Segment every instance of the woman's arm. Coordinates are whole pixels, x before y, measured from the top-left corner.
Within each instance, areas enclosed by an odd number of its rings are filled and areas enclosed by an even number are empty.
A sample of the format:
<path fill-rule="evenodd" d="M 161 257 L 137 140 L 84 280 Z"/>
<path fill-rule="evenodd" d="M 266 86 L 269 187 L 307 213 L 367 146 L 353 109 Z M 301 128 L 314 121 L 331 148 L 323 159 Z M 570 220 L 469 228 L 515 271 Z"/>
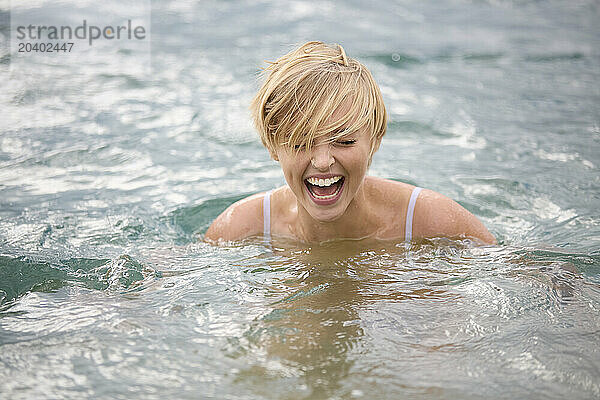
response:
<path fill-rule="evenodd" d="M 206 232 L 204 236 L 204 240 L 212 244 L 216 244 L 225 241 L 231 241 L 240 240 L 252 236 L 262 234 L 263 224 L 262 208 L 264 193 L 259 193 L 241 200 L 231 205 L 216 218 Z"/>

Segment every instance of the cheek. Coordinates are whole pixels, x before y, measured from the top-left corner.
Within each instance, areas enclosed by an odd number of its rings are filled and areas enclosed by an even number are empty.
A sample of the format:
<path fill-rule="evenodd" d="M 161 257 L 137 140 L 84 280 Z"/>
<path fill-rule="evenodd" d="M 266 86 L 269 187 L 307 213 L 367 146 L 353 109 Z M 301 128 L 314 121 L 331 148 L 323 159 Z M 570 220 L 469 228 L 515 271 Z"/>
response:
<path fill-rule="evenodd" d="M 354 155 L 350 161 L 352 165 L 354 170 L 358 172 L 364 172 L 366 171 L 368 167 L 368 163 L 369 159 L 368 152 L 361 152 L 359 153 Z"/>
<path fill-rule="evenodd" d="M 303 162 L 299 157 L 281 157 L 280 160 L 280 165 L 283 171 L 286 180 L 290 186 L 297 184 L 302 177 L 304 172 L 302 168 Z"/>
<path fill-rule="evenodd" d="M 355 154 L 352 159 L 347 160 L 349 169 L 348 171 L 351 175 L 351 182 L 353 182 L 353 185 L 360 185 L 364 178 L 368 170 L 368 153 L 365 154 L 361 152 L 360 154 Z"/>

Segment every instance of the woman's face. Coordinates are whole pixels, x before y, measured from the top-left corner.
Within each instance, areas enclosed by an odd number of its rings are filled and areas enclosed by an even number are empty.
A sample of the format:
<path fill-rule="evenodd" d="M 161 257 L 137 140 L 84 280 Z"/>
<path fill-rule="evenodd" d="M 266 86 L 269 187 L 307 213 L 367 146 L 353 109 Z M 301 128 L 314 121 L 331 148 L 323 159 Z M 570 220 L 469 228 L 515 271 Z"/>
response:
<path fill-rule="evenodd" d="M 332 142 L 324 138 L 313 144 L 310 150 L 303 148 L 294 150 L 281 146 L 274 152 L 273 157 L 280 162 L 286 181 L 298 200 L 299 206 L 303 207 L 315 220 L 323 222 L 334 221 L 342 216 L 361 187 L 370 162 L 371 139 L 365 127 L 362 130 L 350 133 Z"/>

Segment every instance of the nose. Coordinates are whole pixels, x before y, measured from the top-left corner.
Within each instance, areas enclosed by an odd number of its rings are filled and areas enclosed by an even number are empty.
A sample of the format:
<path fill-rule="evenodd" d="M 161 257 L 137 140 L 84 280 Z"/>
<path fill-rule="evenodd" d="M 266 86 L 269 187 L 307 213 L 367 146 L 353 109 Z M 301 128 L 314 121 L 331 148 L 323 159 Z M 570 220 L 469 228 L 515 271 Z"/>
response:
<path fill-rule="evenodd" d="M 321 171 L 325 171 L 329 169 L 335 162 L 335 160 L 331 153 L 330 145 L 327 143 L 322 143 L 315 146 L 312 152 L 311 163 L 314 168 Z"/>

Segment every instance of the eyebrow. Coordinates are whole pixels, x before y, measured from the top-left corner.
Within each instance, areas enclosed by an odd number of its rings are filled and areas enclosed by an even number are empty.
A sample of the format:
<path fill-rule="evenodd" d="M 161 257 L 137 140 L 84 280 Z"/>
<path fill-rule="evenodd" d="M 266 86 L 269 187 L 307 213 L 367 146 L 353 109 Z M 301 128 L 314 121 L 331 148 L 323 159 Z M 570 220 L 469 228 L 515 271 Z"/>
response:
<path fill-rule="evenodd" d="M 351 133 L 351 132 L 348 127 L 344 127 L 346 128 L 340 128 L 334 129 L 331 133 L 336 135 L 339 134 L 345 133 L 347 134 Z"/>

